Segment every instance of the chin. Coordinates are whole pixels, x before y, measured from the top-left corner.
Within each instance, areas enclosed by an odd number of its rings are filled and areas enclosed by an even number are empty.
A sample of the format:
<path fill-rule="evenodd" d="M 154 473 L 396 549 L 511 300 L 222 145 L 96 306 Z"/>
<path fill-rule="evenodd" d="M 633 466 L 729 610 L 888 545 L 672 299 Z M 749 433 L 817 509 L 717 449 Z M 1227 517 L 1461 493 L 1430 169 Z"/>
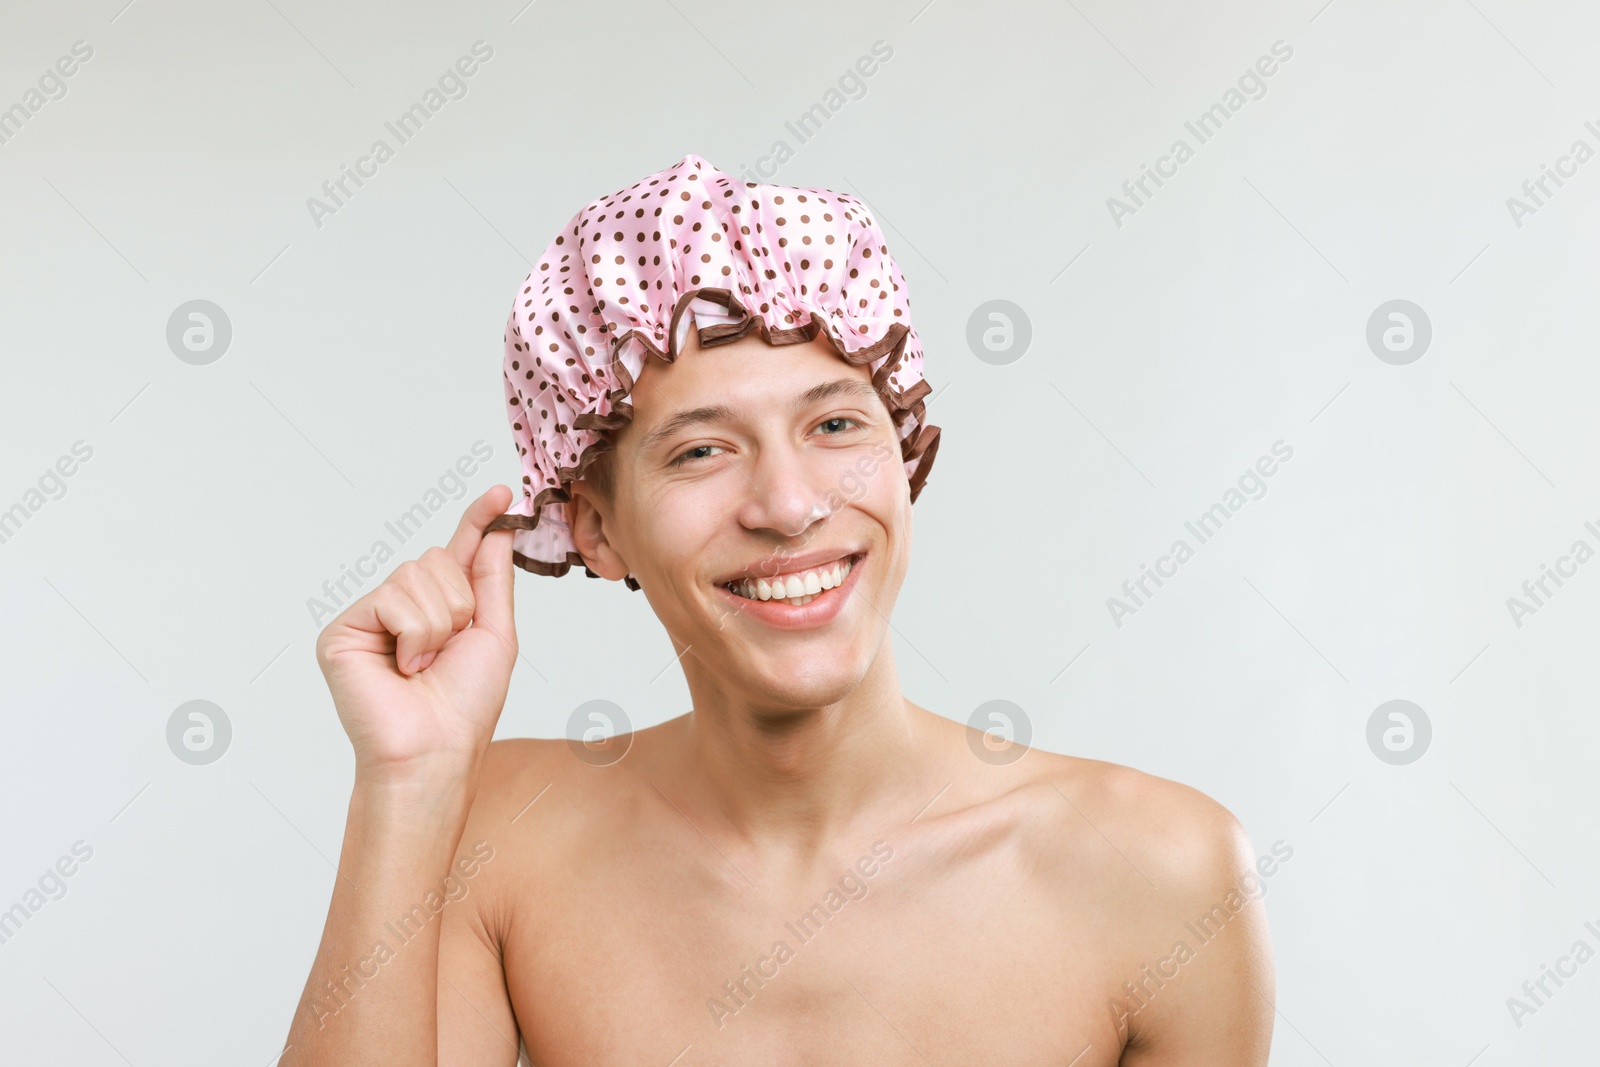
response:
<path fill-rule="evenodd" d="M 827 657 L 825 662 L 813 661 L 806 665 L 795 664 L 792 659 L 775 657 L 771 661 L 748 664 L 745 673 L 751 687 L 762 694 L 763 702 L 775 707 L 802 711 L 839 703 L 859 687 L 866 674 L 866 665 L 853 662 L 854 657 Z"/>

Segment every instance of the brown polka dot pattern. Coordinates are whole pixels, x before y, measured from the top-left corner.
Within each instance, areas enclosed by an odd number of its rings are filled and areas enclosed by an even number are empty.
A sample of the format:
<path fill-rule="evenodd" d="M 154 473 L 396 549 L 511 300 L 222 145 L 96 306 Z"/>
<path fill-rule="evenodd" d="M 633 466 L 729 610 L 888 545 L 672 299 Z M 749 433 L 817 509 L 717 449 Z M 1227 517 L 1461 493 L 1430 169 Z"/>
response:
<path fill-rule="evenodd" d="M 675 165 L 586 205 L 549 244 L 515 297 L 505 333 L 504 385 L 509 417 L 523 467 L 522 497 L 487 529 L 514 529 L 514 562 L 529 572 L 557 577 L 583 562 L 572 541 L 567 516 L 568 488 L 632 418 L 631 391 L 647 357 L 673 363 L 693 328 L 702 347 L 731 341 L 754 331 L 773 346 L 810 342 L 821 334 L 850 365 L 869 364 L 875 386 L 896 423 L 912 501 L 921 493 L 937 450 L 940 428 L 926 423 L 922 348 L 911 322 L 907 285 L 872 214 L 858 198 L 829 190 L 748 183 L 725 174 L 691 153 Z"/>

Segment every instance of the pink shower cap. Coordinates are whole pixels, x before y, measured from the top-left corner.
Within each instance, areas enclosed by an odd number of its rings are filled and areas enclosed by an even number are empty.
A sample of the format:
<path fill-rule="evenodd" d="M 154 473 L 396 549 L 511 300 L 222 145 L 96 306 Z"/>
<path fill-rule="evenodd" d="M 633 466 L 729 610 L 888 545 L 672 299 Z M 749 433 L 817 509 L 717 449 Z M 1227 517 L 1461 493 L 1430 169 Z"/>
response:
<path fill-rule="evenodd" d="M 811 342 L 821 333 L 850 365 L 870 364 L 873 383 L 895 423 L 913 503 L 920 493 L 938 448 L 939 428 L 926 423 L 922 349 L 910 317 L 907 285 L 866 205 L 853 196 L 822 189 L 784 187 L 736 180 L 693 153 L 670 167 L 585 206 L 551 242 L 515 297 L 505 335 L 504 388 L 523 470 L 523 496 L 509 511 L 491 521 L 486 530 L 512 529 L 514 563 L 533 573 L 557 577 L 584 563 L 569 533 L 569 488 L 633 417 L 630 392 L 648 356 L 674 363 L 692 327 L 701 347 L 730 342 L 755 330 L 772 346 Z"/>

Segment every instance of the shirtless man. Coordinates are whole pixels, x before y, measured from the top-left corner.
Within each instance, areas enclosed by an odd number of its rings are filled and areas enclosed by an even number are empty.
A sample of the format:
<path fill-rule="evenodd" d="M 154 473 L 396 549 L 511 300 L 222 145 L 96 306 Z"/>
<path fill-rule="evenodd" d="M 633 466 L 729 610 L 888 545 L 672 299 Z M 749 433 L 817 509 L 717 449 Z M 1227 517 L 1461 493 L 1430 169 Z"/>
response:
<path fill-rule="evenodd" d="M 327 923 L 281 1065 L 513 1067 L 522 1041 L 534 1065 L 880 1064 L 1238 1067 L 1266 1064 L 1273 1019 L 1273 973 L 1255 851 L 1229 811 L 1190 787 L 1113 764 L 999 745 L 995 738 L 911 703 L 901 692 L 888 622 L 910 560 L 912 513 L 902 466 L 879 463 L 857 498 L 819 518 L 818 491 L 865 457 L 899 454 L 893 425 L 863 366 L 849 366 L 820 338 L 773 359 L 758 335 L 700 348 L 691 333 L 684 359 L 649 363 L 634 388 L 634 418 L 605 460 L 606 479 L 574 482 L 571 533 L 589 567 L 608 580 L 634 575 L 679 652 L 695 710 L 607 743 L 492 738 L 516 657 L 511 530 L 483 530 L 511 501 L 499 485 L 469 505 L 449 543 L 403 565 L 323 630 L 316 652 L 356 756 L 355 786 Z M 804 543 L 788 570 L 849 556 L 857 561 L 840 583 L 800 610 L 735 597 L 722 583 Z M 677 414 L 725 404 L 728 416 L 651 435 Z"/>

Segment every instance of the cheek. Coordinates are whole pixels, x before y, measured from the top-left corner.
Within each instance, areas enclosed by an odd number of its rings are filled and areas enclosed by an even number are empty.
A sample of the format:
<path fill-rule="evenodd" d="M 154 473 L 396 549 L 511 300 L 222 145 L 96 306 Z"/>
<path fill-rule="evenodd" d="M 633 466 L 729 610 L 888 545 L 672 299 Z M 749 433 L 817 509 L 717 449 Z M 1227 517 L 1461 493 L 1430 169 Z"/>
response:
<path fill-rule="evenodd" d="M 889 507 L 898 509 L 902 501 L 909 506 L 909 483 L 905 474 L 904 465 L 900 460 L 898 447 L 894 447 L 891 452 L 886 445 L 879 445 L 874 451 L 869 471 L 861 477 L 865 488 L 861 498 L 879 509 Z M 882 458 L 886 453 L 890 458 Z"/>
<path fill-rule="evenodd" d="M 698 560 L 736 504 L 728 498 L 729 490 L 719 478 L 664 485 L 631 500 L 627 509 L 630 517 L 626 536 L 634 551 L 646 561 L 645 565 L 663 572 L 681 572 L 686 561 Z"/>
<path fill-rule="evenodd" d="M 849 496 L 849 505 L 864 513 L 883 527 L 889 541 L 903 541 L 909 537 L 911 516 L 909 489 L 903 466 L 894 459 L 886 463 L 878 463 L 872 473 L 861 477 L 856 491 Z"/>

